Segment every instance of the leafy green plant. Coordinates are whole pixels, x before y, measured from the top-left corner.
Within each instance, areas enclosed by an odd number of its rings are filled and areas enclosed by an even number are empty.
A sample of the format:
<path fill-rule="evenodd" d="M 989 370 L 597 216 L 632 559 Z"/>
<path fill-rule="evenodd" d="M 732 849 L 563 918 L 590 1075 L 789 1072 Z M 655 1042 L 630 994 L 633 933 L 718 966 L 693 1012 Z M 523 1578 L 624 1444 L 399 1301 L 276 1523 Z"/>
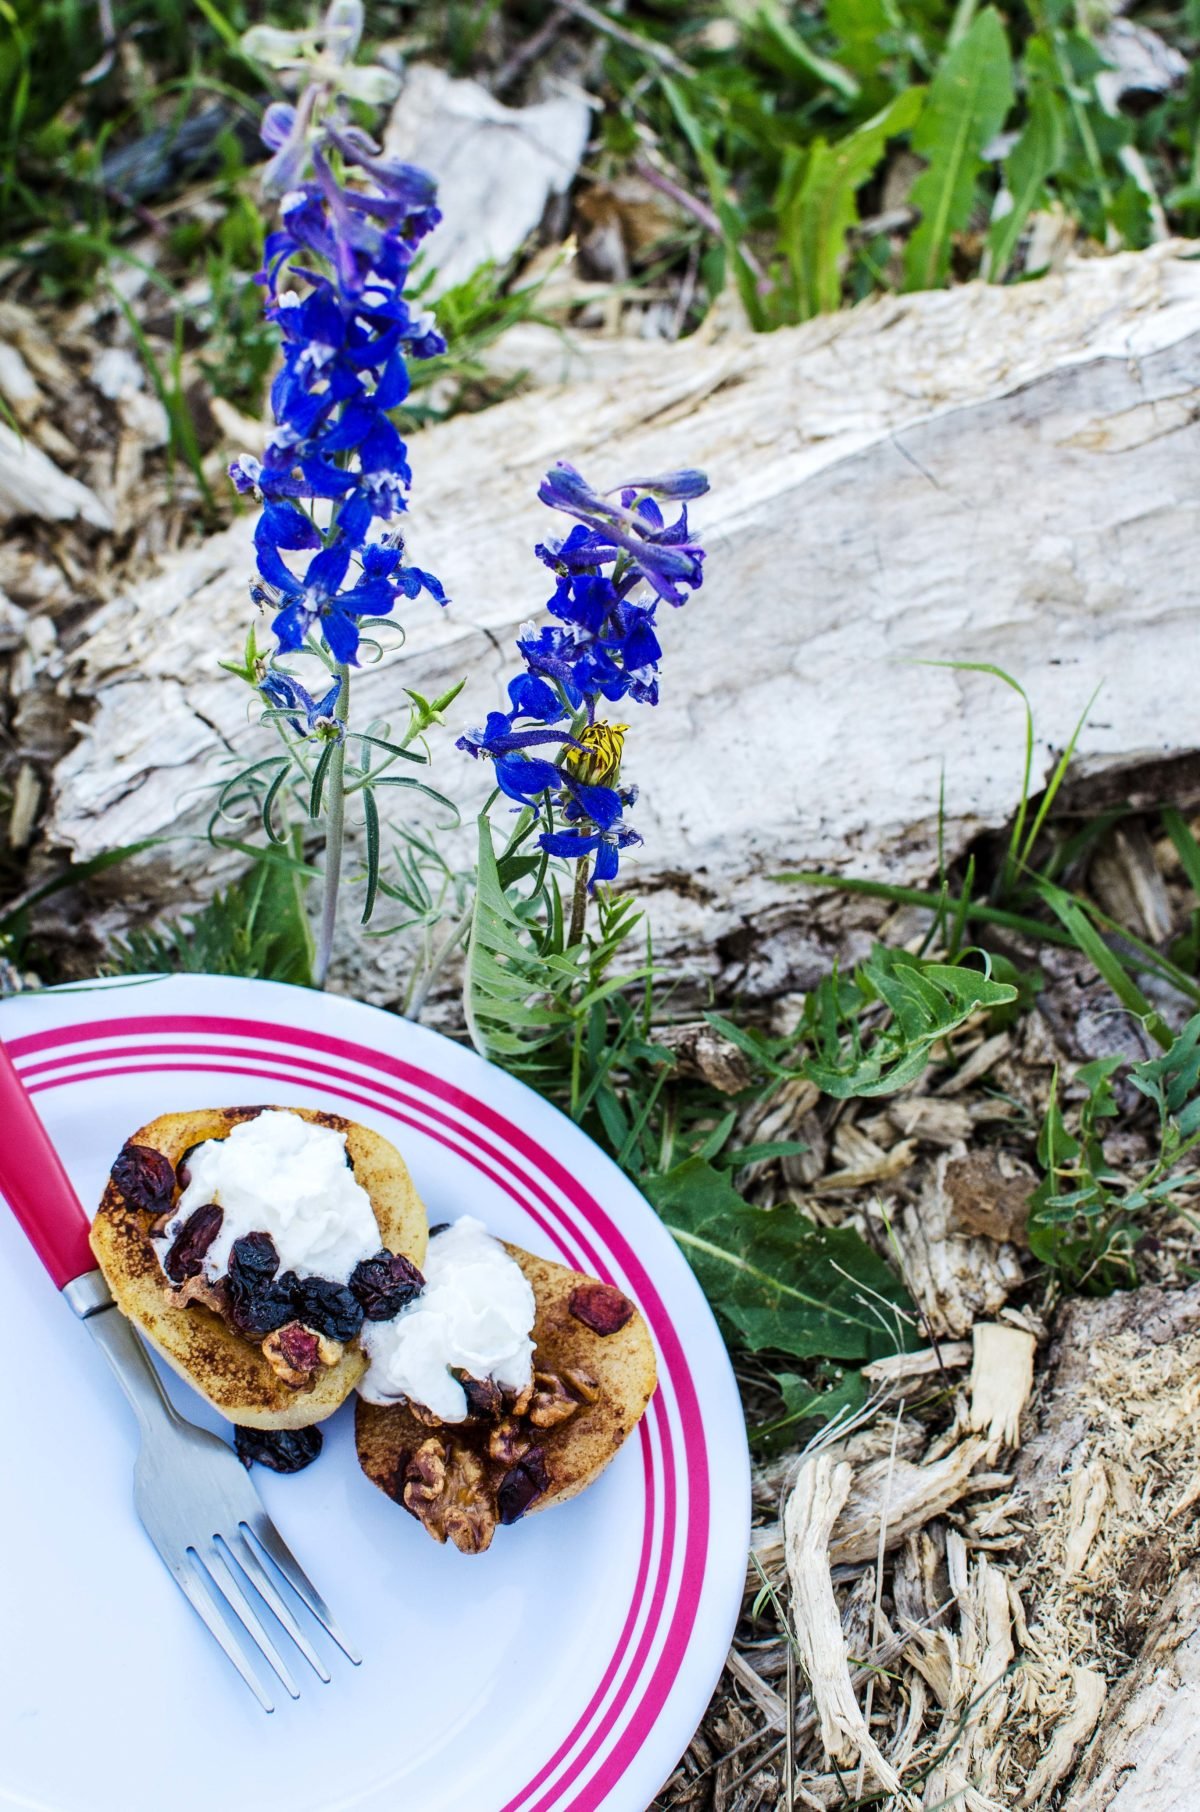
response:
<path fill-rule="evenodd" d="M 1200 1174 L 1178 1166 L 1200 1143 L 1200 1015 L 1194 1015 L 1160 1056 L 1131 1066 L 1127 1080 L 1158 1108 L 1158 1153 L 1142 1174 L 1130 1178 L 1108 1162 L 1104 1150 L 1104 1129 L 1119 1113 L 1113 1080 L 1126 1063 L 1120 1056 L 1101 1058 L 1079 1068 L 1073 1082 L 1085 1092 L 1071 1126 L 1060 1100 L 1059 1079 L 1055 1076 L 1038 1143 L 1038 1157 L 1045 1175 L 1031 1199 L 1028 1229 L 1031 1250 L 1073 1288 L 1099 1294 L 1136 1281 L 1136 1245 L 1149 1212 L 1171 1207 L 1180 1190 L 1200 1182 Z"/>
<path fill-rule="evenodd" d="M 936 1047 L 978 1013 L 1011 1005 L 1017 999 L 1016 988 L 964 964 L 932 961 L 877 945 L 871 956 L 847 978 L 835 971 L 806 996 L 798 1038 L 770 1040 L 718 1014 L 709 1014 L 710 1021 L 769 1074 L 781 1080 L 804 1078 L 835 1099 L 882 1096 L 908 1086 L 921 1075 Z"/>
<path fill-rule="evenodd" d="M 187 919 L 130 933 L 127 938 L 115 940 L 108 968 L 114 974 L 169 972 L 245 976 L 311 986 L 314 946 L 304 900 L 313 872 L 304 864 L 298 831 L 292 833 L 286 849 L 271 847 L 259 853 L 248 872 Z"/>
<path fill-rule="evenodd" d="M 832 143 L 818 135 L 805 152 L 789 147 L 784 156 L 778 201 L 779 241 L 788 273 L 777 280 L 787 288 L 777 301 L 788 319 L 801 320 L 839 307 L 847 235 L 858 222 L 858 194 L 880 162 L 889 140 L 911 129 L 920 114 L 925 92 L 920 86 L 904 90 L 866 122 Z"/>
<path fill-rule="evenodd" d="M 987 240 L 988 274 L 994 282 L 1003 279 L 1012 264 L 1021 235 L 1032 211 L 1046 203 L 1048 179 L 1063 165 L 1066 140 L 1061 103 L 1046 80 L 1034 81 L 1027 99 L 1028 114 L 1026 124 L 1004 163 L 1004 179 L 1009 200 L 1004 212 L 994 213 Z"/>

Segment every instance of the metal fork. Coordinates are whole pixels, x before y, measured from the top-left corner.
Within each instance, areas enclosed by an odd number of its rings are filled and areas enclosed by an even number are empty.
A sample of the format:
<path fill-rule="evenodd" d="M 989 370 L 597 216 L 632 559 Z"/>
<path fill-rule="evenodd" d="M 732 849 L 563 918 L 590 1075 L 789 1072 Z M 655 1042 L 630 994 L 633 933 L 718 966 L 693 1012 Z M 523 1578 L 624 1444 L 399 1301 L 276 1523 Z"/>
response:
<path fill-rule="evenodd" d="M 272 1712 L 275 1704 L 250 1662 L 256 1648 L 294 1700 L 300 1691 L 255 1602 L 265 1607 L 325 1684 L 332 1676 L 288 1606 L 265 1562 L 270 1562 L 355 1666 L 361 1661 L 272 1523 L 243 1465 L 225 1442 L 181 1417 L 170 1402 L 136 1332 L 115 1306 L 88 1242 L 89 1221 L 4 1047 L 0 1042 L 0 1188 L 56 1285 L 104 1354 L 137 1416 L 142 1437 L 134 1474 L 134 1500 L 139 1518 L 178 1585 L 265 1711 Z"/>

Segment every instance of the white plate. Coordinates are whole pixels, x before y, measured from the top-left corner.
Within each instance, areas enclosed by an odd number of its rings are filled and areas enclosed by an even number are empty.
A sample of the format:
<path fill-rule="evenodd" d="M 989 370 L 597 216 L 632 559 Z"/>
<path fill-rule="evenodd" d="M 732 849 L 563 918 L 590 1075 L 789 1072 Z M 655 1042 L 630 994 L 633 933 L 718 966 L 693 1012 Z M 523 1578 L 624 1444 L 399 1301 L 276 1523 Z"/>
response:
<path fill-rule="evenodd" d="M 119 1390 L 8 1214 L 0 1214 L 5 1366 L 0 1516 L 0 1804 L 60 1812 L 211 1812 L 235 1804 L 309 1812 L 643 1812 L 691 1737 L 719 1675 L 741 1600 L 749 1519 L 748 1463 L 742 1414 L 723 1342 L 684 1258 L 632 1183 L 571 1123 L 532 1092 L 449 1040 L 368 1006 L 275 984 L 180 976 L 138 984 L 25 996 L 0 1003 L 0 1029 L 85 1204 L 95 1204 L 122 1140 L 157 1113 L 203 1105 L 274 1103 L 329 1107 L 375 1127 L 401 1145 L 433 1221 L 472 1211 L 503 1237 L 619 1284 L 646 1314 L 658 1348 L 660 1387 L 639 1430 L 595 1487 L 568 1505 L 505 1530 L 483 1558 L 440 1547 L 363 1477 L 355 1461 L 349 1404 L 326 1427 L 326 1451 L 311 1469 L 287 1479 L 254 1469 L 267 1509 L 365 1658 L 355 1670 L 326 1643 L 333 1681 L 323 1687 L 297 1657 L 302 1696 L 265 1718 L 187 1605 L 138 1525 L 130 1500 L 136 1429 Z M 198 1397 L 171 1376 L 170 1391 L 184 1414 L 217 1427 Z"/>

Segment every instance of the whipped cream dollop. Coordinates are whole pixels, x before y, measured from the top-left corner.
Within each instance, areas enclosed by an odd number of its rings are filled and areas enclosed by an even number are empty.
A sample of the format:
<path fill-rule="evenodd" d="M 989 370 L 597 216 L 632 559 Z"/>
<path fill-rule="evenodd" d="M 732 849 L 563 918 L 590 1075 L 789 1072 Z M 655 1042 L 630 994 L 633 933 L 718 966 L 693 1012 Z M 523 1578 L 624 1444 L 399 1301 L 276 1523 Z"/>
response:
<path fill-rule="evenodd" d="M 431 1237 L 423 1270 L 426 1288 L 390 1322 L 365 1322 L 361 1338 L 370 1365 L 358 1388 L 367 1401 L 384 1405 L 408 1398 L 449 1423 L 464 1421 L 469 1413 L 465 1391 L 452 1370 L 520 1392 L 532 1381 L 534 1292 L 517 1263 L 475 1217 L 465 1216 Z"/>
<path fill-rule="evenodd" d="M 212 1282 L 226 1273 L 233 1241 L 252 1232 L 266 1232 L 276 1244 L 281 1270 L 345 1283 L 357 1263 L 378 1253 L 383 1242 L 369 1198 L 347 1163 L 344 1133 L 312 1123 L 287 1110 L 269 1110 L 234 1126 L 228 1136 L 199 1144 L 187 1157 L 189 1180 L 159 1241 L 161 1258 L 192 1211 L 212 1202 L 223 1208 L 223 1223 L 203 1259 L 203 1275 Z"/>

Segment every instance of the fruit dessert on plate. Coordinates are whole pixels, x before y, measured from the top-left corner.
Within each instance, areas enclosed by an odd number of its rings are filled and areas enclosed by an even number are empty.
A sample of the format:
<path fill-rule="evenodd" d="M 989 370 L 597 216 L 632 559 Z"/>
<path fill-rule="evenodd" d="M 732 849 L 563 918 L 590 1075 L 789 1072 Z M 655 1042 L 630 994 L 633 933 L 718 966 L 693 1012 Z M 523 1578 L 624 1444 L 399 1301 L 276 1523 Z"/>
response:
<path fill-rule="evenodd" d="M 162 1115 L 132 1135 L 117 1157 L 91 1232 L 93 1250 L 117 1304 L 169 1363 L 224 1416 L 246 1430 L 306 1430 L 331 1415 L 364 1375 L 368 1363 L 360 1338 L 365 1321 L 398 1313 L 419 1291 L 428 1232 L 425 1212 L 400 1153 L 378 1133 L 339 1116 L 302 1108 L 249 1107 L 195 1110 Z"/>
<path fill-rule="evenodd" d="M 440 1542 L 474 1554 L 488 1548 L 496 1528 L 573 1497 L 600 1474 L 639 1421 L 656 1386 L 655 1356 L 648 1329 L 636 1306 L 612 1286 L 498 1241 L 471 1214 L 428 1231 L 424 1209 L 400 1154 L 381 1135 L 342 1117 L 313 1110 L 246 1107 L 163 1114 L 131 1136 L 116 1160 L 91 1232 L 92 1246 L 118 1306 L 176 1370 L 237 1427 L 238 1452 L 282 1471 L 297 1470 L 317 1456 L 320 1424 L 357 1388 L 356 1439 L 364 1472 Z"/>
<path fill-rule="evenodd" d="M 396 1317 L 363 1330 L 370 1366 L 359 1387 L 355 1432 L 361 1466 L 374 1483 L 421 1522 L 431 1537 L 473 1555 L 489 1547 L 496 1528 L 572 1498 L 600 1475 L 644 1413 L 657 1383 L 654 1349 L 643 1317 L 616 1288 L 492 1238 L 475 1218 L 465 1216 L 431 1234 L 425 1261 L 425 1287 Z"/>

